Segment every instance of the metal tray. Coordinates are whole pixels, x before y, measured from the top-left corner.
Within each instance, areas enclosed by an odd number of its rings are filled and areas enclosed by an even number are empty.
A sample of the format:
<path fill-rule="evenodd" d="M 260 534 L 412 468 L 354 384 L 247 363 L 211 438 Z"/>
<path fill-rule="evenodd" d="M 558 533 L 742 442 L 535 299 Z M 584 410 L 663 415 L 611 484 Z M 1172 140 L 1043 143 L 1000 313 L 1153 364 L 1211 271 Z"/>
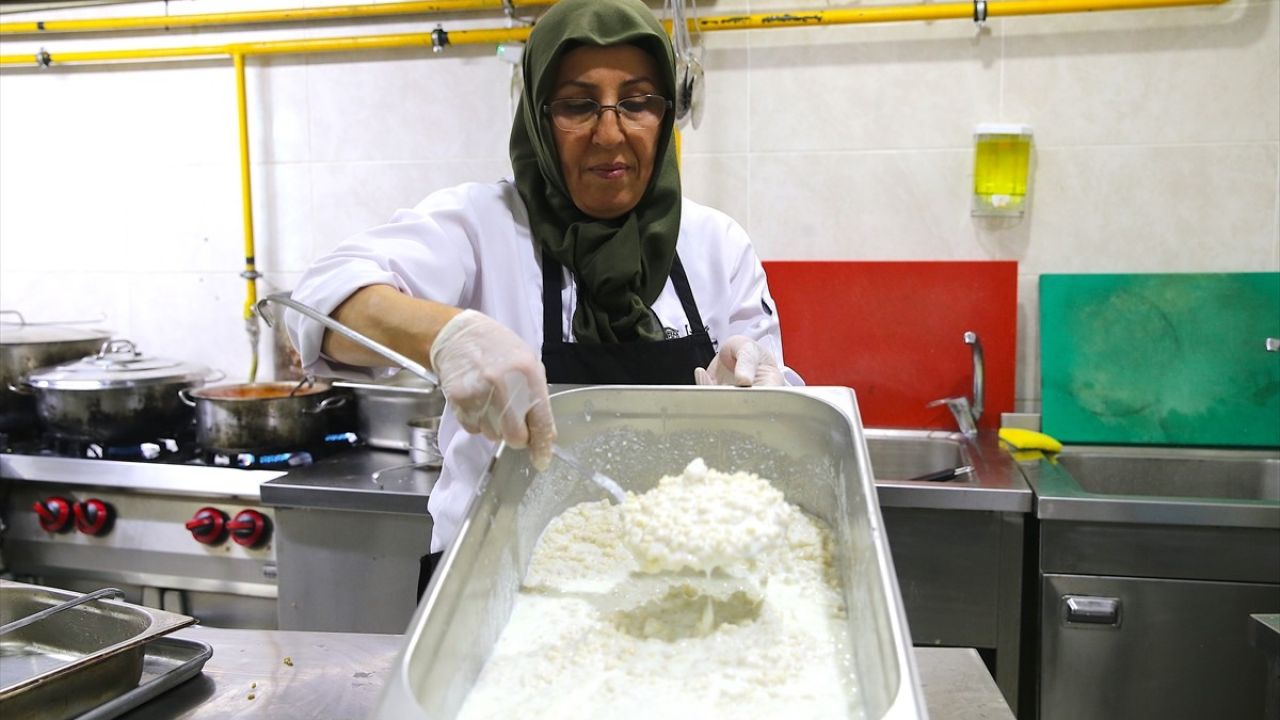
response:
<path fill-rule="evenodd" d="M 109 720 L 117 717 L 160 695 L 200 674 L 205 664 L 213 654 L 212 646 L 200 641 L 169 637 L 162 637 L 146 644 L 141 678 L 137 687 L 94 709 L 79 716 L 76 720 Z"/>
<path fill-rule="evenodd" d="M 106 703 L 137 685 L 142 674 L 146 642 L 195 622 L 194 618 L 112 600 L 98 600 L 74 607 L 0 637 L 0 716 L 36 720 L 61 720 L 73 717 Z M 0 625 L 78 597 L 79 593 L 0 579 Z"/>
<path fill-rule="evenodd" d="M 846 388 L 738 389 L 613 386 L 570 390 L 551 397 L 561 445 L 574 451 L 584 463 L 600 469 L 629 490 L 645 491 L 663 475 L 677 473 L 697 454 L 720 471 L 750 470 L 773 480 L 791 502 L 826 522 L 833 532 L 845 603 L 850 610 L 846 630 L 859 692 L 849 716 L 896 719 L 926 716 L 900 596 L 879 511 L 868 454 L 853 392 Z M 506 624 L 536 542 L 549 521 L 578 502 L 601 499 L 602 491 L 557 463 L 545 474 L 532 471 L 527 452 L 501 446 L 466 514 L 459 536 L 446 552 L 408 630 L 405 643 L 381 696 L 374 717 L 384 720 L 455 717 Z"/>

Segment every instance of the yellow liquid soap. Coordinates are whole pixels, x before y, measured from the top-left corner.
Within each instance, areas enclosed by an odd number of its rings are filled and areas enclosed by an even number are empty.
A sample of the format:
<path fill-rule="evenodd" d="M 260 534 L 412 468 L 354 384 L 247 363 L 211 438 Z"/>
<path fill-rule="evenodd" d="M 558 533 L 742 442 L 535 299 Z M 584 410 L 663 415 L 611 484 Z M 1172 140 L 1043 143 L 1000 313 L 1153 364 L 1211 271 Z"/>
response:
<path fill-rule="evenodd" d="M 1026 196 L 1031 145 L 1031 134 L 980 133 L 976 135 L 974 177 L 974 205 L 976 213 L 988 212 L 992 214 L 1021 213 Z"/>

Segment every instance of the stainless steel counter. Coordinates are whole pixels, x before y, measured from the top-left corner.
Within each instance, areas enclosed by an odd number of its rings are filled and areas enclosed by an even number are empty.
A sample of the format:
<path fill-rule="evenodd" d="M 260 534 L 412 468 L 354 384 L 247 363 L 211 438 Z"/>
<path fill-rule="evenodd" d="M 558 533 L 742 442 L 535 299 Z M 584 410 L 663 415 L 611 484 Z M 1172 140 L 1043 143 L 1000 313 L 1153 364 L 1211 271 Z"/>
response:
<path fill-rule="evenodd" d="M 238 630 L 192 627 L 173 634 L 211 644 L 215 652 L 205 666 L 203 674 L 121 717 L 131 720 L 187 718 L 364 718 L 371 712 L 404 639 L 402 635 Z M 932 720 L 1003 720 L 1014 718 L 975 650 L 964 648 L 919 648 L 914 650 L 929 713 Z"/>
<path fill-rule="evenodd" d="M 407 453 L 369 448 L 360 448 L 347 451 L 265 482 L 261 487 L 261 500 L 268 505 L 320 509 L 426 515 L 428 496 L 439 474 L 438 469 L 412 467 Z"/>
<path fill-rule="evenodd" d="M 80 485 L 172 495 L 207 496 L 212 493 L 227 498 L 259 499 L 260 485 L 265 481 L 283 476 L 285 471 L 271 470 L 248 470 L 239 468 L 199 465 L 98 460 L 0 453 L 0 479 L 60 485 Z"/>

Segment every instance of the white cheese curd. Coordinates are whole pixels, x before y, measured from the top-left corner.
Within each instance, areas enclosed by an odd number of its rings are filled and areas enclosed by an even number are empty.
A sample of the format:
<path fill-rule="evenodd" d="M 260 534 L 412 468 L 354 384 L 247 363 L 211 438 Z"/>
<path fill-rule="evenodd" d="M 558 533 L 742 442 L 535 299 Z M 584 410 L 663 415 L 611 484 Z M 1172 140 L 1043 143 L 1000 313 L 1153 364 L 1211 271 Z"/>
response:
<path fill-rule="evenodd" d="M 642 569 L 624 538 L 624 530 L 633 528 L 635 495 L 620 506 L 603 501 L 580 504 L 555 517 L 540 537 L 510 618 L 459 715 L 463 720 L 524 718 L 662 718 L 666 720 L 763 717 L 828 718 L 862 717 L 846 644 L 846 614 L 833 565 L 829 529 L 791 504 L 763 481 L 776 496 L 738 481 L 726 481 L 699 461 L 676 484 L 700 487 L 699 502 L 718 502 L 742 509 L 754 502 L 767 519 L 752 542 L 737 543 L 742 552 L 760 552 L 753 560 L 766 581 L 757 597 L 742 592 L 716 598 L 700 595 L 697 586 L 674 584 L 666 593 L 637 604 L 618 603 Z M 721 537 L 692 554 L 696 563 L 725 560 L 734 541 Z M 665 512 L 685 512 L 667 505 L 661 493 L 651 506 Z M 754 499 L 744 503 L 733 495 L 743 489 Z M 771 542 L 760 539 L 776 532 Z"/>
<path fill-rule="evenodd" d="M 753 474 L 742 472 L 727 474 L 709 469 L 702 458 L 692 460 L 681 475 L 662 478 L 656 487 L 643 494 L 629 497 L 622 506 L 625 542 L 639 561 L 641 570 L 649 573 L 687 569 L 706 572 L 716 569 L 749 568 L 760 552 L 778 541 L 785 532 L 790 514 L 782 493 L 766 481 Z"/>

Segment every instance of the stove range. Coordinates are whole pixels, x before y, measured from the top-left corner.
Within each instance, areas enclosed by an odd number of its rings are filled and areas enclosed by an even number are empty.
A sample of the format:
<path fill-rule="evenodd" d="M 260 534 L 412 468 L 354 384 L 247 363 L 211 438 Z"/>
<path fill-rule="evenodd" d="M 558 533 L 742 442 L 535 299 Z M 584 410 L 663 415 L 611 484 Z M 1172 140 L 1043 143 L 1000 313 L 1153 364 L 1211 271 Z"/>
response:
<path fill-rule="evenodd" d="M 287 451 L 209 450 L 198 447 L 193 438 L 161 438 L 124 445 L 108 445 L 90 439 L 18 434 L 0 435 L 0 554 L 4 570 L 19 579 L 81 592 L 112 586 L 123 589 L 127 601 L 196 616 L 204 624 L 219 627 L 274 629 L 277 625 L 276 511 L 261 502 L 261 484 L 363 445 L 354 433 L 334 433 L 306 447 Z"/>

